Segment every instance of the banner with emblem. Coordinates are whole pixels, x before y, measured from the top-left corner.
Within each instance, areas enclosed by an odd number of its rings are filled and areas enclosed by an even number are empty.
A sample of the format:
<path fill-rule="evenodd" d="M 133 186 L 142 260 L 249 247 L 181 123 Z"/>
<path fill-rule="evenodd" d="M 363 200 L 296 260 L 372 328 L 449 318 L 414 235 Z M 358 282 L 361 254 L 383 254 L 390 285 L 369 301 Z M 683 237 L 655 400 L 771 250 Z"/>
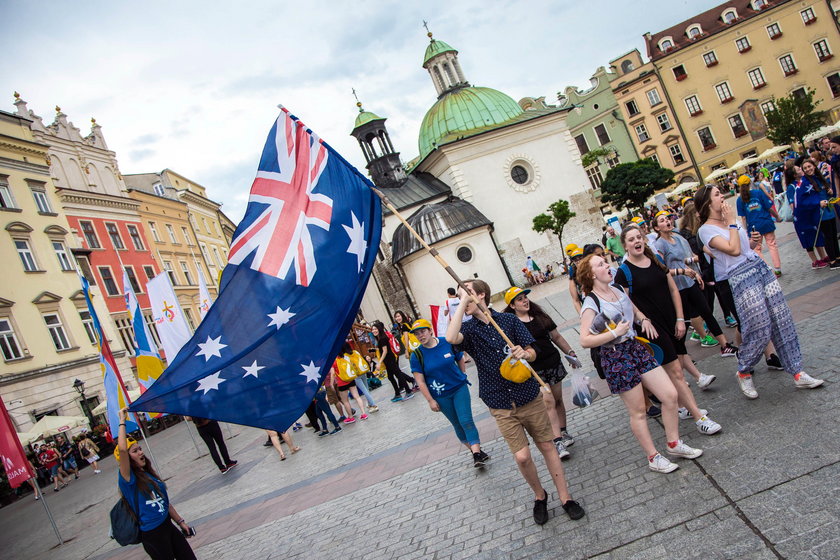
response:
<path fill-rule="evenodd" d="M 132 410 L 170 412 L 283 431 L 300 416 L 312 400 L 352 326 L 374 264 L 381 231 L 381 205 L 368 180 L 284 108 L 266 138 L 244 218 L 236 230 L 222 278 L 219 295 L 195 333 L 153 387 L 133 403 Z"/>
<path fill-rule="evenodd" d="M 11 488 L 17 488 L 27 480 L 35 477 L 21 445 L 4 403 L 0 399 L 0 458 Z"/>
<path fill-rule="evenodd" d="M 199 300 L 200 298 L 199 307 L 202 321 L 212 305 L 213 301 L 209 293 L 201 268 L 199 266 Z"/>
<path fill-rule="evenodd" d="M 179 304 L 168 275 L 164 272 L 158 275 L 147 283 L 147 290 L 156 327 L 167 360 L 170 364 L 180 350 L 192 335 L 191 330 L 182 309 Z"/>

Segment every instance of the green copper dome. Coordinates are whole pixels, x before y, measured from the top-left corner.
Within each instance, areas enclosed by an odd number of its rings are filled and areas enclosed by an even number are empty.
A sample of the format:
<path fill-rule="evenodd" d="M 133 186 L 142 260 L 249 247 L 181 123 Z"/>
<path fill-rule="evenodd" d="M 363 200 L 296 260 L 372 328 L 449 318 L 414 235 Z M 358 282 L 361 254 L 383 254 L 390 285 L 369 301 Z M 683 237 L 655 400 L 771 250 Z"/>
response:
<path fill-rule="evenodd" d="M 511 97 L 494 89 L 483 87 L 466 87 L 446 93 L 427 112 L 422 122 L 419 135 L 419 146 L 420 156 L 424 157 L 431 152 L 439 145 L 480 129 L 491 129 L 508 121 L 522 114 L 523 110 Z"/>
<path fill-rule="evenodd" d="M 446 52 L 456 52 L 458 51 L 445 42 L 438 40 L 432 39 L 425 52 L 423 63 L 424 67 L 430 59 L 439 54 Z"/>
<path fill-rule="evenodd" d="M 367 123 L 378 120 L 384 120 L 384 119 L 371 112 L 365 111 L 360 110 L 360 111 L 355 120 L 354 129 Z"/>

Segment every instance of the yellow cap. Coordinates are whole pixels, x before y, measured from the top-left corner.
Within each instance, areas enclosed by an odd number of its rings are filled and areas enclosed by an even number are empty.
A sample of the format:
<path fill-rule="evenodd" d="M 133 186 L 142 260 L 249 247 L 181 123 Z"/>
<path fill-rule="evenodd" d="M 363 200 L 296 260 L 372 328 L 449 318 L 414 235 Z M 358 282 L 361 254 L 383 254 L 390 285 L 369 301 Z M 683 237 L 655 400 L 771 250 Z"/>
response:
<path fill-rule="evenodd" d="M 569 256 L 573 258 L 577 256 L 582 256 L 583 254 L 583 250 L 579 248 L 574 248 L 569 254 Z"/>
<path fill-rule="evenodd" d="M 531 376 L 530 368 L 520 360 L 516 360 L 511 357 L 507 357 L 502 363 L 500 367 L 500 372 L 503 378 L 516 383 L 522 383 L 528 380 Z"/>
<path fill-rule="evenodd" d="M 570 244 L 566 245 L 565 249 L 566 255 L 570 255 L 573 250 L 578 248 L 578 245 L 571 243 L 573 244 Z"/>
<path fill-rule="evenodd" d="M 527 295 L 532 290 L 528 289 L 523 289 L 515 286 L 510 288 L 506 291 L 504 296 L 504 300 L 507 305 L 510 305 L 511 303 L 518 295 L 523 294 Z"/>
<path fill-rule="evenodd" d="M 688 202 L 693 200 L 693 198 L 689 196 L 685 196 L 687 197 L 683 197 L 680 202 L 681 206 L 685 206 Z"/>
<path fill-rule="evenodd" d="M 412 323 L 410 329 L 412 332 L 421 329 L 425 328 L 431 330 L 432 326 L 428 320 L 424 319 L 418 319 Z"/>
<path fill-rule="evenodd" d="M 631 219 L 632 222 L 638 224 L 638 225 L 645 224 L 646 222 L 643 218 L 636 216 Z"/>
<path fill-rule="evenodd" d="M 746 175 L 741 175 L 737 180 L 737 184 L 740 186 L 747 185 L 751 183 L 751 179 Z"/>
<path fill-rule="evenodd" d="M 138 443 L 137 441 L 131 438 L 127 438 L 127 450 L 128 450 L 134 445 Z M 117 446 L 114 450 L 113 454 L 117 461 L 121 460 L 120 459 L 120 456 L 119 447 Z"/>
<path fill-rule="evenodd" d="M 658 219 L 658 217 L 662 215 L 667 216 L 671 215 L 670 214 L 670 212 L 665 210 L 661 210 L 655 214 L 654 219 L 654 220 Z"/>

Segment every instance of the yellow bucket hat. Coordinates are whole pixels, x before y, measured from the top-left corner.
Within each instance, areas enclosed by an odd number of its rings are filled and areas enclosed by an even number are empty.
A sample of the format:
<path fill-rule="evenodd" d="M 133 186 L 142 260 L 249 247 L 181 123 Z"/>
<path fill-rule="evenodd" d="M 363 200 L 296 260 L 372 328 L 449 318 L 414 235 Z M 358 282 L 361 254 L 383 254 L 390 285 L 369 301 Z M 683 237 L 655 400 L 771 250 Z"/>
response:
<path fill-rule="evenodd" d="M 503 378 L 516 383 L 522 383 L 528 380 L 531 376 L 530 368 L 521 360 L 518 360 L 508 357 L 502 363 L 500 367 L 500 372 Z"/>
<path fill-rule="evenodd" d="M 741 175 L 737 180 L 737 184 L 740 186 L 747 185 L 751 183 L 751 179 L 746 175 Z"/>
<path fill-rule="evenodd" d="M 567 255 L 571 254 L 573 250 L 578 248 L 578 245 L 571 243 L 572 244 L 567 244 L 565 248 L 565 252 Z"/>

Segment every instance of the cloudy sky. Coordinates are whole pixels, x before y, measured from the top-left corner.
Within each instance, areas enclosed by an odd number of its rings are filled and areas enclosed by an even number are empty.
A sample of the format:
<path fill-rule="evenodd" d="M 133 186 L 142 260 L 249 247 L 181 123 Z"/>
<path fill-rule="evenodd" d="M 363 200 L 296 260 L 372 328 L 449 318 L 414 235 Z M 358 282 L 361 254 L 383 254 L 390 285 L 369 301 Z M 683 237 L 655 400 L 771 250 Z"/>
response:
<path fill-rule="evenodd" d="M 607 0 L 536 2 L 459 0 L 414 2 L 362 1 L 351 2 L 217 1 L 77 2 L 0 0 L 5 25 L 0 41 L 4 54 L 0 69 L 0 109 L 14 112 L 12 92 L 19 91 L 35 112 L 51 123 L 56 105 L 86 134 L 91 116 L 96 117 L 112 150 L 116 151 L 122 173 L 152 172 L 168 167 L 203 184 L 234 221 L 240 220 L 265 136 L 281 102 L 351 162 L 364 171 L 364 160 L 356 142 L 349 134 L 357 112 L 350 88 L 356 88 L 366 109 L 386 118 L 392 140 L 406 162 L 418 154 L 417 135 L 422 117 L 436 99 L 434 87 L 421 63 L 428 40 L 421 23 L 425 18 L 436 37 L 458 49 L 462 69 L 472 84 L 496 88 L 515 98 L 545 96 L 550 103 L 568 84 L 585 89 L 595 68 L 636 47 L 645 55 L 642 33 L 659 31 L 720 3 L 715 0 Z"/>

